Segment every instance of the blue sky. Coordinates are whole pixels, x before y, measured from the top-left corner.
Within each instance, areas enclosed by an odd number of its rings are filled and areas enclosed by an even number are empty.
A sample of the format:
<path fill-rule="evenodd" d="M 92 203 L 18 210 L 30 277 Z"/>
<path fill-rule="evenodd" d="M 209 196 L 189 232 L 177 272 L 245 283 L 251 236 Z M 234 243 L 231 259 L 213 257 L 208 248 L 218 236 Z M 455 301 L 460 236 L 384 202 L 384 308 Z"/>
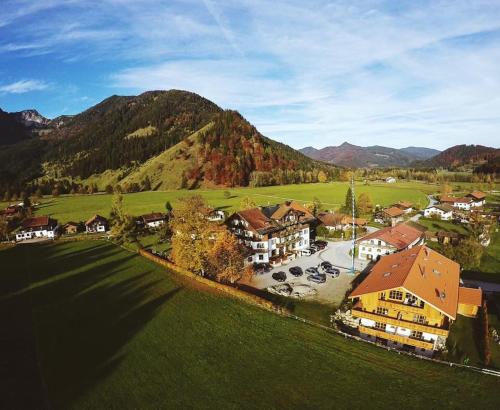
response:
<path fill-rule="evenodd" d="M 153 89 L 185 89 L 199 93 L 225 108 L 237 109 L 264 134 L 295 147 L 337 145 L 345 141 L 360 145 L 425 146 L 443 149 L 455 144 L 472 143 L 499 147 L 500 136 L 500 1 L 317 1 L 145 0 L 2 0 L 0 18 L 0 108 L 9 112 L 33 107 L 48 117 L 77 113 L 113 94 L 130 95 Z"/>

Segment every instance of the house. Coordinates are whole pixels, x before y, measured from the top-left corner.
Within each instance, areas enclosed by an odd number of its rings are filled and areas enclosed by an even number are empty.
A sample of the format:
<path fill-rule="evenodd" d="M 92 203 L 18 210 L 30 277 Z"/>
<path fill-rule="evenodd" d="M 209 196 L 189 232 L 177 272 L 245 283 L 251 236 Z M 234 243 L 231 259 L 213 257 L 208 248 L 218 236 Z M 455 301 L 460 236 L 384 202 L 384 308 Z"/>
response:
<path fill-rule="evenodd" d="M 449 205 L 459 210 L 469 211 L 473 205 L 473 199 L 469 197 L 465 197 L 457 198 L 451 196 L 445 195 L 444 195 L 440 197 L 440 203 Z"/>
<path fill-rule="evenodd" d="M 219 209 L 211 209 L 213 210 L 209 210 L 207 219 L 212 222 L 224 222 L 226 218 L 226 215 L 224 211 Z"/>
<path fill-rule="evenodd" d="M 87 221 L 85 223 L 85 227 L 86 233 L 102 233 L 106 232 L 109 228 L 109 224 L 107 219 L 101 216 L 96 214 Z"/>
<path fill-rule="evenodd" d="M 396 178 L 392 177 L 387 177 L 385 180 L 386 183 L 394 183 L 396 182 Z"/>
<path fill-rule="evenodd" d="M 63 232 L 66 234 L 77 234 L 80 229 L 80 223 L 70 222 L 69 222 L 64 225 L 63 226 Z"/>
<path fill-rule="evenodd" d="M 161 226 L 167 221 L 167 217 L 165 214 L 161 213 L 152 213 L 148 214 L 142 215 L 139 218 L 138 223 L 139 223 L 150 228 L 157 228 Z"/>
<path fill-rule="evenodd" d="M 438 216 L 441 220 L 451 220 L 453 216 L 453 208 L 449 205 L 445 203 L 445 204 L 432 205 L 424 209 L 424 216 L 429 218 L 434 216 Z"/>
<path fill-rule="evenodd" d="M 18 205 L 11 205 L 6 208 L 5 209 L 0 211 L 0 217 L 4 217 L 6 220 L 10 221 L 16 218 L 18 218 L 22 216 L 23 207 Z"/>
<path fill-rule="evenodd" d="M 353 221 L 352 217 L 341 213 L 323 212 L 318 215 L 318 219 L 328 230 L 333 231 L 342 230 L 344 231 L 352 228 Z M 354 225 L 358 228 L 362 228 L 366 227 L 367 223 L 366 219 L 360 218 L 354 218 Z"/>
<path fill-rule="evenodd" d="M 464 237 L 465 236 L 455 232 L 442 231 L 438 231 L 436 234 L 437 240 L 439 243 L 457 245 Z"/>
<path fill-rule="evenodd" d="M 37 217 L 28 218 L 24 220 L 20 229 L 16 234 L 16 241 L 21 241 L 29 239 L 38 238 L 46 238 L 53 239 L 57 236 L 58 225 L 57 220 L 51 218 L 47 216 L 41 216 Z"/>
<path fill-rule="evenodd" d="M 413 203 L 412 203 L 408 201 L 400 201 L 397 203 L 391 206 L 402 210 L 406 214 L 413 212 Z"/>
<path fill-rule="evenodd" d="M 399 208 L 392 206 L 394 207 L 387 208 L 382 210 L 380 214 L 381 219 L 386 223 L 391 224 L 389 225 L 394 226 L 398 223 L 403 221 L 404 219 L 405 211 Z"/>
<path fill-rule="evenodd" d="M 247 263 L 270 263 L 274 265 L 279 265 L 302 255 L 302 251 L 310 247 L 310 223 L 315 217 L 306 209 L 301 210 L 301 206 L 289 201 L 283 204 L 264 207 L 258 207 L 237 212 L 230 216 L 226 222 L 228 228 L 248 250 Z"/>
<path fill-rule="evenodd" d="M 444 347 L 452 324 L 459 314 L 475 317 L 482 298 L 481 290 L 460 288 L 460 265 L 424 245 L 420 246 L 381 258 L 366 277 L 352 292 L 349 297 L 353 302 L 352 317 L 361 337 L 392 347 L 402 349 L 429 356 Z"/>
<path fill-rule="evenodd" d="M 484 206 L 486 202 L 486 195 L 484 192 L 480 191 L 474 191 L 466 196 L 472 199 L 472 206 L 478 207 L 480 206 Z"/>
<path fill-rule="evenodd" d="M 418 229 L 405 223 L 401 223 L 393 227 L 388 227 L 367 235 L 358 240 L 358 258 L 365 260 L 376 260 L 385 255 L 414 247 L 423 243 L 425 239 L 425 232 Z"/>

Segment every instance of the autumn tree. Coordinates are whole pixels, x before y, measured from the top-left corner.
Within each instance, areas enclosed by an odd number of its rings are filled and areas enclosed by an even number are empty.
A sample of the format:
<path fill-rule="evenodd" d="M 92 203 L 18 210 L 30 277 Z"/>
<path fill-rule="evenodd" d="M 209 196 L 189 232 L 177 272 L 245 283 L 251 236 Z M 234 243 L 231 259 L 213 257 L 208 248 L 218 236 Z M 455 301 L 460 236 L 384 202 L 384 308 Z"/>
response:
<path fill-rule="evenodd" d="M 451 194 L 452 192 L 452 187 L 448 184 L 444 183 L 441 187 L 441 188 L 440 192 L 442 196 L 446 196 Z"/>
<path fill-rule="evenodd" d="M 169 223 L 172 233 L 172 258 L 175 264 L 183 268 L 193 272 L 204 273 L 207 267 L 207 258 L 211 247 L 210 236 L 210 229 L 212 225 L 207 218 L 208 206 L 200 195 L 196 195 L 182 198 L 179 202 L 173 212 Z"/>
<path fill-rule="evenodd" d="M 467 238 L 454 247 L 450 246 L 447 246 L 444 253 L 448 257 L 454 260 L 461 265 L 462 269 L 473 269 L 479 267 L 484 250 L 484 249 L 479 242 L 472 238 Z"/>
<path fill-rule="evenodd" d="M 241 279 L 244 273 L 244 259 L 243 250 L 236 237 L 226 229 L 223 230 L 217 233 L 215 241 L 211 247 L 208 256 L 208 274 L 216 280 L 223 283 L 234 283 L 238 280 Z"/>
<path fill-rule="evenodd" d="M 251 209 L 256 207 L 256 203 L 249 197 L 246 197 L 241 201 L 240 208 L 243 210 Z"/>
<path fill-rule="evenodd" d="M 358 196 L 357 207 L 359 211 L 360 214 L 367 214 L 371 212 L 373 208 L 373 203 L 369 194 L 364 192 Z"/>
<path fill-rule="evenodd" d="M 112 205 L 110 215 L 111 233 L 116 240 L 121 243 L 126 239 L 130 238 L 133 233 L 134 229 L 134 219 L 131 215 L 126 214 L 123 208 L 123 196 L 120 194 L 115 194 L 112 201 Z"/>
<path fill-rule="evenodd" d="M 320 170 L 318 174 L 318 182 L 323 183 L 327 182 L 328 178 L 325 172 L 321 170 Z"/>
<path fill-rule="evenodd" d="M 305 206 L 315 217 L 320 212 L 322 205 L 322 204 L 319 198 L 315 197 L 314 197 L 312 202 L 305 204 Z"/>

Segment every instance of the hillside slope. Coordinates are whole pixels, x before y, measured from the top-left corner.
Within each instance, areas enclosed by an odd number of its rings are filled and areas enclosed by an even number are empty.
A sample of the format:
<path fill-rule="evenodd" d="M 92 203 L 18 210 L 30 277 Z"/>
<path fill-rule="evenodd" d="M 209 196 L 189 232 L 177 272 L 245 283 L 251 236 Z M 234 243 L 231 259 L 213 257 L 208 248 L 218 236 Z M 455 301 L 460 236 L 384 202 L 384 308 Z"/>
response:
<path fill-rule="evenodd" d="M 493 165 L 498 164 L 500 157 L 500 149 L 478 145 L 458 145 L 450 148 L 431 158 L 424 161 L 418 161 L 413 165 L 420 167 L 436 168 L 439 167 L 451 169 L 455 169 L 460 167 L 475 168 L 481 166 L 486 167 L 490 164 Z"/>

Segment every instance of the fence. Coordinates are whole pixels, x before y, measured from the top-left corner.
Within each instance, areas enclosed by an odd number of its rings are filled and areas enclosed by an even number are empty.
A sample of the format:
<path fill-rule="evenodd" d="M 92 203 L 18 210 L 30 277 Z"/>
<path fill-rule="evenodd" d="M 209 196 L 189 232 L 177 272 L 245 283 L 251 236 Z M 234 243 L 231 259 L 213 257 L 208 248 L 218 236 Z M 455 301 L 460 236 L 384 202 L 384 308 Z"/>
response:
<path fill-rule="evenodd" d="M 274 304 L 267 300 L 227 285 L 222 284 L 200 276 L 178 267 L 169 261 L 152 254 L 144 249 L 140 249 L 138 254 L 172 271 L 195 280 L 239 299 L 253 304 L 263 308 L 281 316 L 296 320 L 338 335 L 361 342 L 367 343 L 393 352 L 396 354 L 403 354 L 417 359 L 430 361 L 442 365 L 467 369 L 473 371 L 492 376 L 500 377 L 500 371 L 444 361 L 414 354 L 375 343 L 357 336 L 346 333 L 332 327 L 326 326 L 292 314 L 283 308 Z"/>

